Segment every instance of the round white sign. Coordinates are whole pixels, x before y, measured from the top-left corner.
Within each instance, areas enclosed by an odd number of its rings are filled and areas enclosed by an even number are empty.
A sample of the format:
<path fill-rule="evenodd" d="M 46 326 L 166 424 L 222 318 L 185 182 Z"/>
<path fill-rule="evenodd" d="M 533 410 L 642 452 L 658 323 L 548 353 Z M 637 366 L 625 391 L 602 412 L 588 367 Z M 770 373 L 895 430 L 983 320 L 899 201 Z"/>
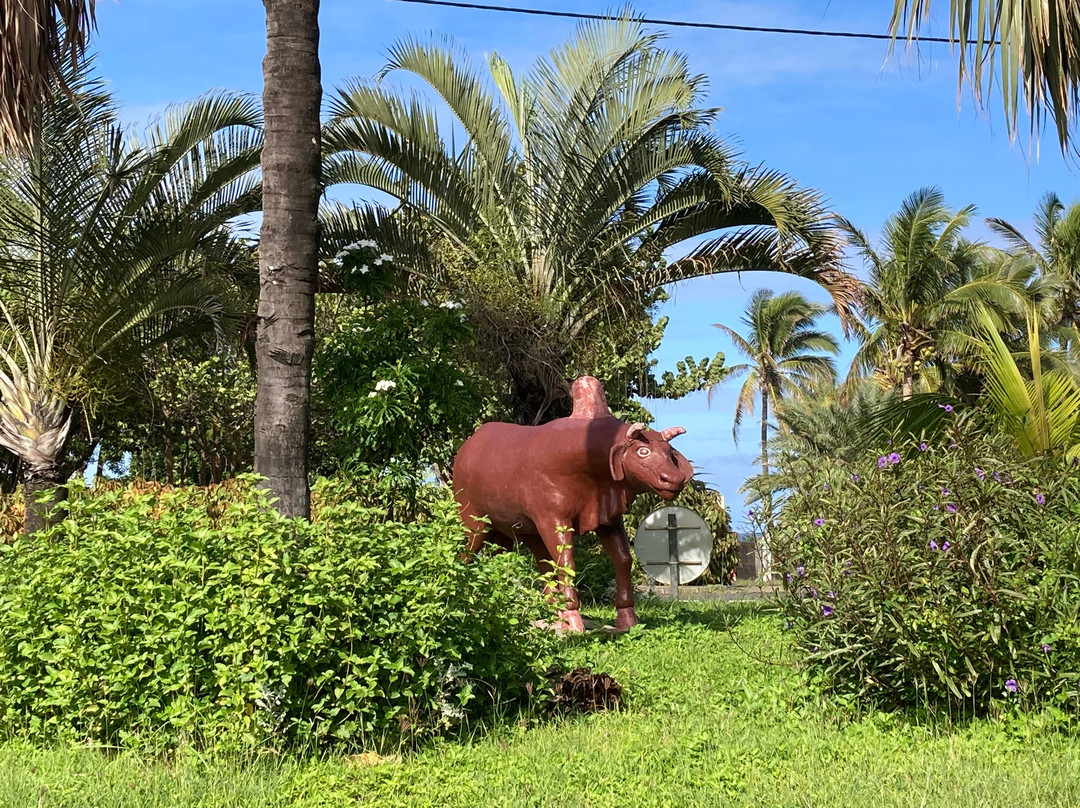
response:
<path fill-rule="evenodd" d="M 699 577 L 709 565 L 713 543 L 713 536 L 702 516 L 682 506 L 664 506 L 646 516 L 637 529 L 634 541 L 634 550 L 650 581 L 663 585 L 670 585 L 672 580 L 672 569 L 678 569 L 677 581 L 680 585 L 687 584 Z"/>

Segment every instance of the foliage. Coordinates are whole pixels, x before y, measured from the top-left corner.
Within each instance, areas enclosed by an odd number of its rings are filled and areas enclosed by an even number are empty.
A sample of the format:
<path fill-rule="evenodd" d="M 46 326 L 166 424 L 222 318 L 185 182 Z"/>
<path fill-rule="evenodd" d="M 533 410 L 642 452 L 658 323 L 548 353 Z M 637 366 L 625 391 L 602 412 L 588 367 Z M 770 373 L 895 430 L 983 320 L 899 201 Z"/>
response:
<path fill-rule="evenodd" d="M 941 440 L 896 440 L 850 467 L 820 460 L 800 461 L 792 489 L 769 537 L 776 568 L 785 578 L 780 603 L 808 666 L 834 690 L 890 705 L 916 705 L 968 714 L 1008 709 L 1008 705 L 1048 708 L 1052 714 L 1080 712 L 1080 600 L 1077 596 L 1080 585 L 1080 481 L 1071 465 L 1052 459 L 1024 460 L 1003 437 L 980 437 L 969 417 L 954 417 Z"/>
<path fill-rule="evenodd" d="M 333 314 L 333 329 L 319 343 L 313 363 L 315 458 L 314 468 L 321 473 L 352 472 L 359 467 L 380 468 L 395 465 L 416 469 L 433 464 L 448 468 L 455 449 L 469 435 L 481 413 L 483 384 L 462 362 L 463 348 L 474 336 L 458 301 L 417 299 L 398 294 L 399 282 L 390 256 L 380 252 L 373 242 L 362 242 L 343 251 L 337 259 L 343 286 L 354 302 Z"/>
<path fill-rule="evenodd" d="M 170 484 L 211 484 L 252 470 L 252 459 L 255 382 L 253 369 L 245 354 L 231 345 L 207 345 L 203 340 L 186 340 L 159 347 L 146 353 L 141 382 L 127 401 L 102 413 L 109 421 L 99 430 L 99 465 L 112 474 L 125 473 L 133 478 L 158 480 Z M 122 467 L 119 460 L 127 454 L 130 461 Z"/>
<path fill-rule="evenodd" d="M 684 805 L 736 808 L 790 808 L 797 805 L 854 808 L 909 808 L 913 803 L 960 808 L 1059 808 L 1080 803 L 1080 747 L 1075 738 L 1049 731 L 1042 714 L 948 723 L 874 711 L 852 711 L 815 693 L 789 664 L 777 619 L 755 603 L 667 603 L 648 601 L 638 611 L 649 627 L 630 636 L 577 643 L 569 652 L 573 663 L 601 667 L 623 683 L 627 701 L 622 710 L 581 719 L 504 724 L 485 734 L 432 744 L 414 752 L 308 757 L 266 755 L 253 759 L 182 752 L 164 759 L 140 751 L 0 745 L 0 791 L 11 805 L 50 808 L 393 808 L 557 805 L 572 808 L 622 805 L 649 808 Z"/>
<path fill-rule="evenodd" d="M 950 0 L 950 40 L 959 43 L 959 76 L 970 83 L 977 103 L 981 106 L 996 83 L 1001 91 L 1007 129 L 1012 136 L 1016 134 L 1021 119 L 1017 101 L 1022 95 L 1030 118 L 1032 138 L 1049 116 L 1054 122 L 1062 153 L 1076 148 L 1070 129 L 1077 122 L 1080 103 L 1080 8 L 1071 0 L 999 0 L 994 1 Z M 909 39 L 917 39 L 922 24 L 931 17 L 931 0 L 895 0 L 889 27 L 893 37 L 906 34 Z"/>
<path fill-rule="evenodd" d="M 180 334 L 223 327 L 237 294 L 233 274 L 250 252 L 234 240 L 227 227 L 231 219 L 257 208 L 261 113 L 252 97 L 216 94 L 168 111 L 142 141 L 126 135 L 101 81 L 81 72 L 69 77 L 69 88 L 41 108 L 39 139 L 32 154 L 8 156 L 0 162 L 0 383 L 0 444 L 23 459 L 28 483 L 46 487 L 64 481 L 60 463 L 77 412 L 88 419 L 105 403 L 126 398 L 144 350 Z"/>
<path fill-rule="evenodd" d="M 582 23 L 573 38 L 536 62 L 529 74 L 515 74 L 501 56 L 490 54 L 485 70 L 476 70 L 452 41 L 405 39 L 391 47 L 389 60 L 376 81 L 353 80 L 338 92 L 324 139 L 329 155 L 324 173 L 326 184 L 357 183 L 388 193 L 399 203 L 393 214 L 378 207 L 338 208 L 325 216 L 327 233 L 358 231 L 393 253 L 407 270 L 465 303 L 481 344 L 499 358 L 516 420 L 540 421 L 554 402 L 566 397 L 565 377 L 591 368 L 581 364 L 600 345 L 616 345 L 653 302 L 655 291 L 668 283 L 722 272 L 771 269 L 811 278 L 828 287 L 842 308 L 850 304 L 854 281 L 838 268 L 836 245 L 819 197 L 775 171 L 747 165 L 711 129 L 719 110 L 703 108 L 705 77 L 691 73 L 683 55 L 661 48 L 661 36 L 626 18 Z M 393 88 L 384 78 L 398 72 L 434 91 L 450 110 L 452 125 L 411 90 Z M 690 254 L 668 263 L 664 253 L 702 235 Z"/>
<path fill-rule="evenodd" d="M 386 520 L 382 512 L 349 502 L 329 486 L 313 522 L 287 520 L 268 508 L 267 495 L 248 477 L 205 489 L 110 485 L 74 491 L 65 518 L 39 542 L 0 545 L 0 616 L 6 628 L 0 647 L 0 713 L 5 736 L 121 744 L 136 734 L 167 744 L 365 744 L 418 739 L 528 700 L 550 661 L 553 637 L 532 628 L 532 622 L 550 611 L 526 577 L 527 564 L 511 554 L 467 564 L 459 557 L 465 538 L 451 501 L 442 500 L 429 519 L 406 524 Z"/>

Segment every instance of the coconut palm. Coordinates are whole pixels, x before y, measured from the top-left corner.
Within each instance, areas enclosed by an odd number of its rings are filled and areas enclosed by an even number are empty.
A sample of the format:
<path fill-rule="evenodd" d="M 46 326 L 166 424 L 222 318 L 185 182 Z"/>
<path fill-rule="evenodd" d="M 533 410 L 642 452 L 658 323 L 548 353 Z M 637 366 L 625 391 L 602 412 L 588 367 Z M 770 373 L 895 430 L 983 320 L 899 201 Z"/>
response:
<path fill-rule="evenodd" d="M 1080 92 L 1080 5 L 1073 0 L 978 0 L 950 0 L 950 30 L 960 47 L 960 76 L 970 81 L 976 100 L 981 104 L 995 82 L 995 66 L 998 73 L 997 82 L 1002 91 L 1006 121 L 1010 133 L 1016 133 L 1020 118 L 1018 101 L 1021 94 L 1030 113 L 1032 130 L 1040 129 L 1047 115 L 1054 120 L 1062 151 L 1069 148 L 1071 140 L 1069 128 L 1076 123 Z M 895 0 L 889 31 L 894 35 L 905 34 L 909 39 L 917 39 L 922 23 L 930 17 L 931 0 Z"/>
<path fill-rule="evenodd" d="M 886 389 L 897 389 L 905 400 L 911 397 L 917 386 L 934 387 L 941 376 L 936 374 L 951 353 L 951 333 L 965 331 L 980 303 L 991 303 L 1002 316 L 1025 300 L 1030 276 L 1013 262 L 1001 266 L 986 262 L 987 252 L 981 243 L 965 240 L 962 234 L 976 208 L 970 205 L 956 212 L 949 209 L 939 188 L 924 188 L 913 193 L 885 223 L 881 249 L 875 249 L 865 234 L 847 219 L 838 218 L 839 226 L 869 266 L 869 279 L 859 306 L 863 321 L 858 330 L 862 344 L 853 361 L 849 377 L 853 380 L 872 373 Z"/>
<path fill-rule="evenodd" d="M 40 104 L 62 86 L 66 62 L 77 63 L 84 53 L 89 33 L 94 27 L 94 0 L 20 0 L 0 4 L 0 153 L 28 145 L 34 134 L 33 119 Z"/>
<path fill-rule="evenodd" d="M 724 324 L 713 324 L 726 334 L 749 362 L 729 368 L 728 378 L 746 377 L 737 397 L 733 425 L 733 436 L 738 440 L 738 431 L 745 415 L 753 415 L 755 399 L 760 399 L 760 440 L 762 475 L 769 474 L 768 436 L 770 406 L 792 395 L 811 395 L 825 385 L 836 384 L 836 370 L 830 354 L 837 354 L 840 348 L 834 336 L 816 327 L 817 320 L 827 310 L 822 305 L 807 300 L 796 291 L 774 295 L 771 290 L 761 289 L 753 294 L 742 320 L 747 329 L 745 337 Z M 709 389 L 710 402 L 716 386 Z"/>
<path fill-rule="evenodd" d="M 253 98 L 217 94 L 169 111 L 143 141 L 124 137 L 111 102 L 99 83 L 83 74 L 70 74 L 67 93 L 57 94 L 38 111 L 36 143 L 30 152 L 9 155 L 0 164 L 0 443 L 24 462 L 28 533 L 41 526 L 42 511 L 34 507 L 34 494 L 62 483 L 62 453 L 76 417 L 90 418 L 98 405 L 124 396 L 130 368 L 146 348 L 179 333 L 222 322 L 233 286 L 220 270 L 231 265 L 239 250 L 224 226 L 235 216 L 259 208 L 258 167 L 261 117 Z"/>
<path fill-rule="evenodd" d="M 263 64 L 266 148 L 262 152 L 263 208 L 260 243 L 260 282 L 256 348 L 258 372 L 255 420 L 255 471 L 264 477 L 266 487 L 277 498 L 276 507 L 287 516 L 309 517 L 308 450 L 310 392 L 315 320 L 314 296 L 318 271 L 320 172 L 320 114 L 321 94 L 318 15 L 319 0 L 265 0 L 267 49 Z"/>
<path fill-rule="evenodd" d="M 464 299 L 485 344 L 505 358 L 515 418 L 538 421 L 565 389 L 565 376 L 599 333 L 646 309 L 651 294 L 662 285 L 719 272 L 760 269 L 790 272 L 824 283 L 845 312 L 855 285 L 838 267 L 836 245 L 819 197 L 775 171 L 745 164 L 711 129 L 719 111 L 701 107 L 706 78 L 691 73 L 683 55 L 660 48 L 660 36 L 629 20 L 590 21 L 525 75 L 515 73 L 494 53 L 481 72 L 449 40 L 397 42 L 377 82 L 352 81 L 337 93 L 325 139 L 330 155 L 325 171 L 326 183 L 358 183 L 391 195 L 399 204 L 392 214 L 372 206 L 336 211 L 336 220 L 374 239 L 404 267 Z M 410 91 L 386 86 L 386 76 L 400 71 L 430 87 L 450 109 L 453 125 Z M 709 237 L 670 261 L 665 256 L 698 237 Z"/>
<path fill-rule="evenodd" d="M 988 218 L 987 222 L 991 229 L 1007 241 L 1011 253 L 1019 258 L 1029 260 L 1035 270 L 1052 289 L 1041 297 L 1053 297 L 1053 304 L 1049 313 L 1049 324 L 1074 328 L 1080 325 L 1080 202 L 1066 207 L 1054 192 L 1049 192 L 1038 202 L 1034 217 L 1034 226 L 1038 244 L 1033 244 L 1014 226 L 999 218 Z"/>

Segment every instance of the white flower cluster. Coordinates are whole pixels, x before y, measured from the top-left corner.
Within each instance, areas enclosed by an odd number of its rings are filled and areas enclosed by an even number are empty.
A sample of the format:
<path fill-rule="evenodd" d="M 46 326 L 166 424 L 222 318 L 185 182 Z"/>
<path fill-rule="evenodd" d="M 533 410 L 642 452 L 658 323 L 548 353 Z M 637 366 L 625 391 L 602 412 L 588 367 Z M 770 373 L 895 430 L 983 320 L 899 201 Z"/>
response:
<path fill-rule="evenodd" d="M 372 398 L 377 396 L 379 392 L 383 392 L 396 389 L 397 383 L 391 380 L 379 380 L 375 386 L 375 391 L 369 392 L 368 397 Z"/>
<path fill-rule="evenodd" d="M 446 301 L 438 305 L 441 308 L 446 308 L 444 309 L 454 310 L 462 308 L 463 303 L 454 301 Z"/>

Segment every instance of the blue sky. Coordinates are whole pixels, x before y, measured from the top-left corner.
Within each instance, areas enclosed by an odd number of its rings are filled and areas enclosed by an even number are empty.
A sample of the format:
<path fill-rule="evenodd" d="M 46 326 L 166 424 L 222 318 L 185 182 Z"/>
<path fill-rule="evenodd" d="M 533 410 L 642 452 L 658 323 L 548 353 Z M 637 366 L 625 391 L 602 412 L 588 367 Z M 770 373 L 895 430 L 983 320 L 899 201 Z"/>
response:
<path fill-rule="evenodd" d="M 982 216 L 998 216 L 1030 231 L 1031 215 L 1039 198 L 1050 189 L 1067 201 L 1078 197 L 1076 174 L 1062 159 L 1053 136 L 1045 135 L 1035 156 L 1025 142 L 1009 143 L 996 95 L 987 114 L 975 111 L 966 88 L 958 94 L 955 60 L 947 45 L 924 45 L 916 57 L 901 53 L 888 59 L 884 42 L 684 29 L 668 29 L 668 46 L 686 53 L 692 69 L 710 77 L 710 103 L 723 109 L 717 129 L 751 162 L 782 170 L 804 185 L 819 189 L 832 207 L 875 237 L 886 217 L 916 188 L 938 184 L 953 207 L 976 203 L 980 222 L 970 235 L 985 237 Z M 246 0 L 124 0 L 98 3 L 97 67 L 110 83 L 128 121 L 144 122 L 170 105 L 218 88 L 260 93 L 265 37 L 262 5 Z M 371 76 L 384 63 L 386 48 L 402 35 L 432 31 L 452 36 L 478 59 L 494 49 L 520 71 L 573 33 L 573 21 L 403 4 L 392 0 L 322 0 L 320 53 L 326 90 L 353 76 Z M 658 356 L 661 371 L 688 354 L 697 357 L 725 351 L 729 365 L 742 360 L 712 323 L 722 322 L 741 330 L 739 319 L 750 295 L 758 288 L 795 289 L 825 304 L 827 296 L 811 283 L 766 272 L 701 279 L 675 289 L 663 311 L 671 320 Z M 709 407 L 703 393 L 675 402 L 649 402 L 660 427 L 682 424 L 689 432 L 679 439 L 680 449 L 700 468 L 700 476 L 725 494 L 739 525 L 744 508 L 737 488 L 752 470 L 756 430 L 750 423 L 737 447 L 732 439 L 731 425 L 737 381 L 718 388 Z M 884 32 L 892 3 L 849 0 L 814 0 L 763 2 L 688 1 L 638 0 L 633 8 L 644 16 L 751 25 Z M 520 0 L 521 5 L 602 14 L 613 6 L 596 0 Z M 844 368 L 854 349 L 846 345 L 841 361 Z M 949 6 L 942 0 L 934 6 L 944 16 Z M 947 34 L 942 24 L 927 33 Z"/>

